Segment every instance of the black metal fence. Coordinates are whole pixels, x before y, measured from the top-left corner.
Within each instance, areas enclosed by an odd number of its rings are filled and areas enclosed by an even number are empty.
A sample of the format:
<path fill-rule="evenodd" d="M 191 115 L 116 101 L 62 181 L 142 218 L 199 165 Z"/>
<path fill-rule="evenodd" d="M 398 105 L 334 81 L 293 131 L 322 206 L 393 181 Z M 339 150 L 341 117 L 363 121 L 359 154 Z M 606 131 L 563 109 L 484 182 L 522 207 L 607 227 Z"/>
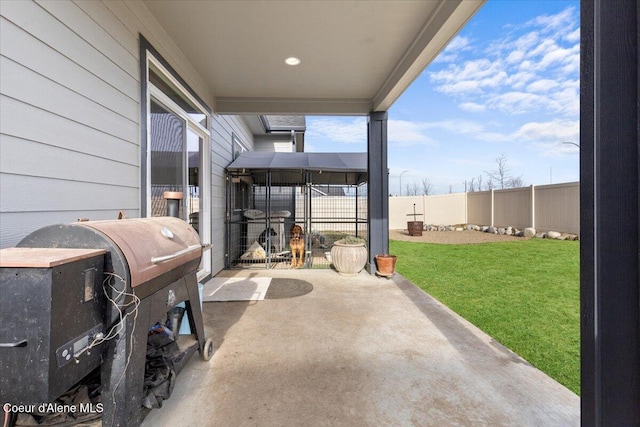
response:
<path fill-rule="evenodd" d="M 329 254 L 334 241 L 347 236 L 356 236 L 367 239 L 367 184 L 351 185 L 325 184 L 317 185 L 312 182 L 312 175 L 303 171 L 273 174 L 269 171 L 260 172 L 252 171 L 251 174 L 229 173 L 227 177 L 227 233 L 226 268 L 291 268 L 291 255 L 290 240 L 292 226 L 299 225 L 304 231 L 305 255 L 303 268 L 330 268 Z"/>

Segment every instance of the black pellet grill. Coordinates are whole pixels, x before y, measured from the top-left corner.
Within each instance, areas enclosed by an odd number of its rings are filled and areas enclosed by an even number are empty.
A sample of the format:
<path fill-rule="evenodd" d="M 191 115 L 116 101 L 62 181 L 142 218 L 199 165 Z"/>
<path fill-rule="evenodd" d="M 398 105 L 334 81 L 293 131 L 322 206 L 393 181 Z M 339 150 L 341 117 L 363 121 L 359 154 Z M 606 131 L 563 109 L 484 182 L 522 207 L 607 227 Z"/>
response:
<path fill-rule="evenodd" d="M 151 326 L 168 317 L 167 312 L 182 302 L 193 335 L 177 335 L 180 352 L 174 367 L 178 373 L 195 351 L 199 350 L 203 359 L 209 360 L 213 352 L 213 341 L 205 339 L 196 272 L 201 259 L 202 250 L 197 232 L 184 221 L 171 217 L 91 221 L 50 226 L 37 230 L 22 240 L 17 247 L 0 250 L 0 368 L 0 396 L 4 402 L 19 404 L 36 404 L 52 402 L 93 370 L 100 367 L 103 410 L 102 421 L 104 426 L 124 426 L 139 425 L 149 411 L 142 406 L 147 340 Z"/>

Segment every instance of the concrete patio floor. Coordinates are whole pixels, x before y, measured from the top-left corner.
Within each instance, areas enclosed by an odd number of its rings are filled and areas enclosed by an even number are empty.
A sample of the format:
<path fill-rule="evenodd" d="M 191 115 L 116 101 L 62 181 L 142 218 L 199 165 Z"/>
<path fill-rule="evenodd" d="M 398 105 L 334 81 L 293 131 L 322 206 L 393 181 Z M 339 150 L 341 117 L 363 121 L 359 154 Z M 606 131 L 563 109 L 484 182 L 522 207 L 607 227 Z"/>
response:
<path fill-rule="evenodd" d="M 218 276 L 245 276 L 297 278 L 313 284 L 313 292 L 293 298 L 245 302 L 207 302 L 203 304 L 205 331 L 215 342 L 216 352 L 208 363 L 195 355 L 179 376 L 172 397 L 146 417 L 143 426 L 314 426 L 318 425 L 433 426 L 575 426 L 580 424 L 580 398 L 538 370 L 397 274 L 390 281 L 364 273 L 352 278 L 343 277 L 332 270 L 222 271 Z"/>

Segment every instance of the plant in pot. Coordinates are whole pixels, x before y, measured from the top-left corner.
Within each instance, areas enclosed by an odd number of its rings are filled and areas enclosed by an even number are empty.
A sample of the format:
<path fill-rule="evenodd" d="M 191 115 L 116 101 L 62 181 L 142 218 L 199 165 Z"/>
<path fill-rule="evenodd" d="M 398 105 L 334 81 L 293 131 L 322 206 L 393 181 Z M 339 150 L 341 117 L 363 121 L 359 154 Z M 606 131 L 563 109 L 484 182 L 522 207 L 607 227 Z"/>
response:
<path fill-rule="evenodd" d="M 367 261 L 368 253 L 364 239 L 352 236 L 347 236 L 336 241 L 331 248 L 331 257 L 333 265 L 339 274 L 347 276 L 354 276 L 360 273 Z"/>
<path fill-rule="evenodd" d="M 392 277 L 395 271 L 395 266 L 397 258 L 395 255 L 385 254 L 379 254 L 375 256 L 376 268 L 376 274 L 380 276 L 387 277 Z"/>

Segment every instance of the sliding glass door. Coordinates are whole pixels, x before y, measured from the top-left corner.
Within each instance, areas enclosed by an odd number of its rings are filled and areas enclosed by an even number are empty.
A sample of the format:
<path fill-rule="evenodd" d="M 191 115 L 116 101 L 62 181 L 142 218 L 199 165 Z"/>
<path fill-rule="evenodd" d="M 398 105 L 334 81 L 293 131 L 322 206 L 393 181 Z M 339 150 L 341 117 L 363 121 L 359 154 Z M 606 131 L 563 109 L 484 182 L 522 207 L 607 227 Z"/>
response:
<path fill-rule="evenodd" d="M 210 135 L 207 129 L 209 118 L 204 109 L 198 105 L 160 65 L 150 59 L 149 64 L 148 98 L 147 185 L 147 216 L 164 216 L 168 214 L 168 203 L 164 196 L 166 192 L 182 193 L 182 197 L 179 204 L 178 216 L 189 223 L 199 235 L 203 246 L 203 257 L 198 273 L 199 280 L 211 273 L 211 230 L 210 223 L 211 207 L 210 196 L 211 182 L 209 162 L 210 150 Z"/>

